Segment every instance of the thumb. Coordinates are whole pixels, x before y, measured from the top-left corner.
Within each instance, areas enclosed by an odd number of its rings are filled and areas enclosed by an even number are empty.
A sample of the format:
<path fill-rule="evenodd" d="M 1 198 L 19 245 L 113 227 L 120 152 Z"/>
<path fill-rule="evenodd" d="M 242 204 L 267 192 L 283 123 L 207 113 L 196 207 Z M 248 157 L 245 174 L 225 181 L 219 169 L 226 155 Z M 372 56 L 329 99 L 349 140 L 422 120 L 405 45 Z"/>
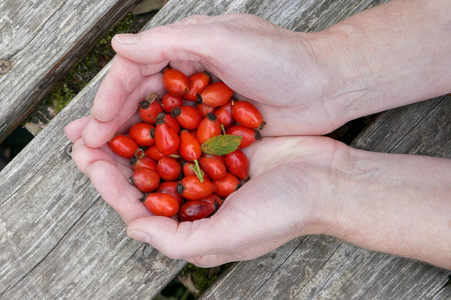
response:
<path fill-rule="evenodd" d="M 185 28 L 177 26 L 166 26 L 159 27 L 135 34 L 121 34 L 115 35 L 112 41 L 112 47 L 118 54 L 132 61 L 142 64 L 156 65 L 176 60 L 185 60 L 198 61 L 200 56 L 190 52 L 194 49 L 199 48 L 196 41 L 187 38 L 187 36 L 193 36 L 194 32 L 188 32 Z M 202 37 L 197 38 L 202 39 Z"/>
<path fill-rule="evenodd" d="M 145 31 L 135 34 L 119 34 L 115 35 L 112 41 L 112 45 L 115 51 L 120 55 L 130 60 L 144 64 L 159 64 L 170 61 L 189 61 L 196 62 L 205 57 L 209 57 L 217 51 L 222 49 L 221 45 L 227 40 L 223 38 L 227 33 L 222 26 L 215 26 L 220 22 L 227 21 L 233 17 L 229 15 L 213 17 L 197 15 L 186 18 L 179 22 L 169 25 L 155 27 Z"/>
<path fill-rule="evenodd" d="M 155 248 L 169 257 L 173 259 L 184 259 L 190 257 L 214 253 L 220 241 L 216 241 L 217 231 L 211 228 L 215 226 L 211 219 L 204 219 L 193 222 L 182 222 L 180 223 L 173 219 L 160 216 L 153 216 L 136 219 L 129 223 L 127 230 L 127 235 L 131 238 L 150 244 Z"/>

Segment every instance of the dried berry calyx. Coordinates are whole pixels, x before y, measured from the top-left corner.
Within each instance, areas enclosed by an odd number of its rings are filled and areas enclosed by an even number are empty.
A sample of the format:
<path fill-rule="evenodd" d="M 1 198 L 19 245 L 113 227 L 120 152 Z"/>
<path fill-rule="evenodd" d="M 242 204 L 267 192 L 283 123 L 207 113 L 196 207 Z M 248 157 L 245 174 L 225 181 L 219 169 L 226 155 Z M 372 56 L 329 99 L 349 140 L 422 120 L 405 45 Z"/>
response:
<path fill-rule="evenodd" d="M 180 116 L 180 115 L 182 111 L 180 107 L 174 107 L 171 112 L 171 116 L 173 117 L 177 117 Z"/>
<path fill-rule="evenodd" d="M 158 103 L 161 99 L 161 97 L 160 95 L 156 93 L 152 93 L 146 97 L 146 100 L 141 101 L 140 104 L 139 104 L 142 109 L 146 109 L 150 107 L 150 106 L 154 101 L 158 101 Z"/>
<path fill-rule="evenodd" d="M 201 144 L 201 148 L 204 153 L 210 155 L 224 155 L 232 152 L 236 150 L 240 144 L 242 140 L 243 136 L 233 135 L 220 135 L 209 139 Z"/>
<path fill-rule="evenodd" d="M 156 125 L 160 125 L 164 123 L 165 123 L 165 115 L 166 117 L 165 113 L 161 112 L 160 114 L 159 112 L 155 120 L 156 124 Z"/>
<path fill-rule="evenodd" d="M 162 98 L 158 93 L 153 93 L 149 95 L 146 98 L 146 100 L 150 103 L 155 102 L 153 101 L 157 101 L 160 102 Z"/>

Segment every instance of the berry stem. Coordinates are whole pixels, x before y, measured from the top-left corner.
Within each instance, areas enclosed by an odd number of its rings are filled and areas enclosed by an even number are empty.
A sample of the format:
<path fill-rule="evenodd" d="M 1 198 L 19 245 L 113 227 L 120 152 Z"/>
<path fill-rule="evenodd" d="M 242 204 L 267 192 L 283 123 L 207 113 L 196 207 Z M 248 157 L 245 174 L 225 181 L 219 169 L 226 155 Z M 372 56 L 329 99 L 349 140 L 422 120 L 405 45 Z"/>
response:
<path fill-rule="evenodd" d="M 198 178 L 201 183 L 204 181 L 204 174 L 202 170 L 201 170 L 197 159 L 195 159 L 194 162 L 194 167 L 192 164 L 190 167 L 194 172 Z"/>

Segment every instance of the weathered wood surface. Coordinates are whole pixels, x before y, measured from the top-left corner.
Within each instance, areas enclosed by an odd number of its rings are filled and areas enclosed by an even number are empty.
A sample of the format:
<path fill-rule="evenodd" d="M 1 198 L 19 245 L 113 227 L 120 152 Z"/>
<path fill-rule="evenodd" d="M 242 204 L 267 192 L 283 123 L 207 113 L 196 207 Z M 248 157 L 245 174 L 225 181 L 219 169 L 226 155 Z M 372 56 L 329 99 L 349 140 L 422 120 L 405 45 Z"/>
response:
<path fill-rule="evenodd" d="M 168 1 L 166 0 L 142 0 L 130 10 L 134 14 L 142 14 L 150 12 L 154 10 L 158 10 L 162 8 Z"/>
<path fill-rule="evenodd" d="M 126 238 L 125 226 L 116 213 L 103 201 L 84 175 L 79 172 L 66 152 L 67 140 L 64 136 L 63 128 L 69 121 L 87 114 L 100 81 L 105 72 L 102 72 L 12 161 L 1 173 L 0 192 L 0 299 L 53 299 L 66 297 L 72 299 L 143 299 L 150 295 L 155 295 L 185 264 L 180 261 L 171 261 L 150 247 Z"/>
<path fill-rule="evenodd" d="M 451 272 L 419 262 L 367 250 L 327 236 L 309 236 L 296 239 L 265 256 L 252 261 L 239 263 L 219 280 L 203 295 L 202 299 L 376 299 L 451 299 L 451 289 L 449 283 Z M 365 130 L 357 137 L 352 146 L 361 149 L 380 152 L 416 154 L 451 158 L 451 96 L 446 96 L 389 111 L 382 114 Z"/>
<path fill-rule="evenodd" d="M 127 13 L 137 0 L 127 0 L 123 1 L 113 0 L 90 1 L 76 0 L 35 0 L 29 1 L 1 0 L 0 5 L 0 59 L 10 60 L 12 70 L 0 76 L 0 142 L 21 123 L 64 74 L 68 71 L 99 38 L 103 36 Z"/>
<path fill-rule="evenodd" d="M 108 65 L 0 174 L 0 299 L 53 299 L 57 298 L 82 299 L 151 299 L 181 270 L 185 263 L 168 259 L 147 245 L 128 239 L 125 233 L 125 226 L 117 214 L 102 200 L 84 175 L 80 173 L 64 151 L 68 143 L 63 132 L 64 125 L 74 119 L 88 114 L 95 94 L 103 77 L 109 69 Z M 450 272 L 419 263 L 365 250 L 326 236 L 309 236 L 294 240 L 274 252 L 253 261 L 238 263 L 205 295 L 204 299 L 243 299 L 331 298 L 348 299 L 404 297 L 411 299 L 430 298 L 444 299 L 450 296 L 450 287 L 442 289 Z M 149 23 L 146 28 L 171 23 L 193 14 L 216 14 L 236 12 L 246 12 L 256 14 L 287 28 L 304 31 L 322 30 L 353 13 L 386 1 L 345 0 L 271 1 L 216 0 L 212 1 L 170 1 Z M 359 139 L 365 149 L 371 149 L 373 137 L 380 144 L 378 135 L 372 136 L 370 132 L 390 132 L 392 144 L 389 148 L 401 147 L 403 138 L 410 130 L 428 122 L 425 114 L 418 114 L 416 121 L 409 119 L 402 135 L 397 135 L 398 122 L 406 122 L 403 118 L 391 121 L 396 126 L 386 127 L 383 120 Z M 444 104 L 433 106 L 440 113 Z"/>

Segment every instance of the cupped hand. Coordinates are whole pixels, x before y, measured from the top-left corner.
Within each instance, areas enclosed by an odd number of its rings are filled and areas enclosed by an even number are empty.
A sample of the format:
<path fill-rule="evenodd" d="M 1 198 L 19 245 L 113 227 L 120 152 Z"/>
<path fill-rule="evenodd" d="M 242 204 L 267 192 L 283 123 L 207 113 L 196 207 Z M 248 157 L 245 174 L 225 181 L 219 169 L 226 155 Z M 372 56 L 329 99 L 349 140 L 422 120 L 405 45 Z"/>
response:
<path fill-rule="evenodd" d="M 338 179 L 331 168 L 337 142 L 323 137 L 287 137 L 296 134 L 323 134 L 331 131 L 340 125 L 339 110 L 334 110 L 330 103 L 332 75 L 326 67 L 316 61 L 309 35 L 288 31 L 255 16 L 239 14 L 215 17 L 193 16 L 173 25 L 155 28 L 136 35 L 118 35 L 113 40 L 113 47 L 118 53 L 96 96 L 90 116 L 73 122 L 66 129 L 66 134 L 74 144 L 73 157 L 78 168 L 88 176 L 100 194 L 120 215 L 129 226 L 128 231 L 131 237 L 147 242 L 172 258 L 182 258 L 202 266 L 218 265 L 226 262 L 253 258 L 267 253 L 297 236 L 323 231 L 319 208 L 328 206 L 323 204 Z M 267 124 L 261 133 L 265 136 L 287 136 L 266 138 L 245 150 L 250 160 L 252 179 L 228 198 L 218 212 L 210 219 L 179 223 L 173 219 L 154 216 L 137 200 L 143 195 L 127 181 L 132 172 L 127 161 L 115 155 L 106 144 L 109 139 L 136 121 L 137 104 L 151 92 L 164 93 L 161 70 L 168 64 L 188 75 L 205 70 L 210 72 L 215 80 L 222 80 L 234 90 L 238 99 L 252 101 L 262 114 Z"/>
<path fill-rule="evenodd" d="M 331 201 L 334 189 L 341 174 L 334 169 L 337 156 L 345 156 L 347 147 L 326 137 L 267 137 L 244 150 L 249 158 L 251 180 L 227 198 L 216 214 L 209 218 L 191 222 L 179 222 L 174 219 L 152 215 L 138 200 L 142 195 L 137 189 L 128 183 L 128 178 L 132 173 L 126 161 L 112 154 L 107 147 L 93 149 L 88 147 L 80 140 L 75 143 L 73 150 L 73 157 L 78 167 L 89 176 L 93 184 L 100 194 L 120 215 L 128 225 L 128 236 L 150 244 L 171 258 L 183 259 L 204 267 L 218 265 L 228 262 L 252 259 L 265 254 L 294 238 L 306 234 L 321 233 L 325 232 L 324 207 L 332 207 Z"/>
<path fill-rule="evenodd" d="M 83 141 L 91 147 L 98 147 L 106 143 L 117 131 L 120 126 L 136 111 L 139 102 L 152 92 L 164 93 L 161 70 L 168 64 L 188 75 L 202 71 L 207 71 L 214 75 L 215 80 L 222 80 L 235 91 L 237 99 L 246 99 L 252 101 L 262 113 L 266 120 L 267 126 L 262 134 L 268 136 L 293 135 L 313 135 L 329 133 L 345 122 L 341 110 L 336 108 L 333 94 L 338 92 L 333 89 L 338 86 L 339 74 L 334 74 L 321 62 L 315 61 L 314 34 L 296 33 L 274 25 L 256 16 L 241 14 L 214 17 L 200 16 L 193 16 L 172 25 L 157 27 L 138 34 L 118 34 L 111 43 L 118 54 L 100 87 L 91 111 L 91 117 L 82 134 Z"/>

